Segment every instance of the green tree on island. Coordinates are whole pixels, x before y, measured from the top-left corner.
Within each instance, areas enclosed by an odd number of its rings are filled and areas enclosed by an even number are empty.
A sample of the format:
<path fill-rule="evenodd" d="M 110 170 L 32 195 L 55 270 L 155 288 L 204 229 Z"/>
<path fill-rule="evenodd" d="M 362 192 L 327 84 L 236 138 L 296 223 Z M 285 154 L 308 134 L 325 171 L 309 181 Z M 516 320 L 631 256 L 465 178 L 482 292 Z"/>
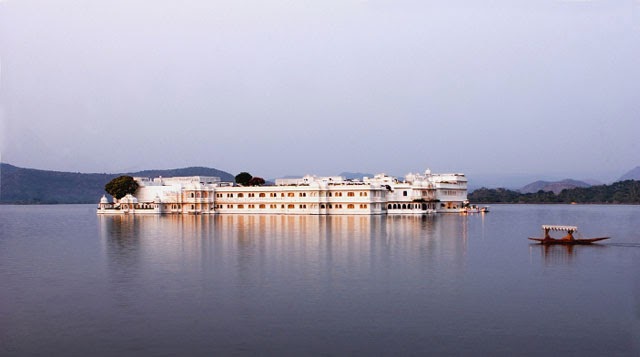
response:
<path fill-rule="evenodd" d="M 132 178 L 134 177 L 124 175 L 113 179 L 105 185 L 105 191 L 109 194 L 117 199 L 119 199 L 129 194 L 133 194 L 137 190 L 139 186 L 137 182 Z"/>
<path fill-rule="evenodd" d="M 249 182 L 253 177 L 250 173 L 246 172 L 242 172 L 235 176 L 235 181 L 236 183 L 244 186 L 248 185 Z"/>

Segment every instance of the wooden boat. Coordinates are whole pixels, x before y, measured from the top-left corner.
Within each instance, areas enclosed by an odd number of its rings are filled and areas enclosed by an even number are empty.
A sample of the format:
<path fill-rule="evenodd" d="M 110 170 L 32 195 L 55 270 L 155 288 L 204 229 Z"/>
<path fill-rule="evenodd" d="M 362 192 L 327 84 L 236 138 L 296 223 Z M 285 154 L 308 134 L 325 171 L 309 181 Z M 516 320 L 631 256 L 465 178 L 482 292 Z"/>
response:
<path fill-rule="evenodd" d="M 475 213 L 488 213 L 489 211 L 489 207 L 487 206 L 480 207 L 475 205 L 470 205 L 472 206 L 465 207 L 460 209 L 459 212 L 464 214 Z"/>
<path fill-rule="evenodd" d="M 611 238 L 609 237 L 585 238 L 574 238 L 573 234 L 577 232 L 578 228 L 577 226 L 569 226 L 547 225 L 543 225 L 542 229 L 544 233 L 544 238 L 527 238 L 540 243 L 541 244 L 553 244 L 576 245 L 582 245 L 589 244 Z M 550 231 L 566 231 L 567 235 L 561 238 L 554 238 L 549 235 Z"/>

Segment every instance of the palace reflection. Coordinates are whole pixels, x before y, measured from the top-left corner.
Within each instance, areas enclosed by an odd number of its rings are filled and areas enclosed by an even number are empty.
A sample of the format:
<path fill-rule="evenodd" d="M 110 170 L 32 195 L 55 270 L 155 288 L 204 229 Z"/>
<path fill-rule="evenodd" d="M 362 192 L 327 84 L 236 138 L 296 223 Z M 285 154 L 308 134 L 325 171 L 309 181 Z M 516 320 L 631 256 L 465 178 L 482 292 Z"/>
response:
<path fill-rule="evenodd" d="M 421 266 L 422 270 L 443 265 L 463 268 L 467 245 L 467 216 L 453 215 L 430 216 L 360 216 L 250 215 L 190 215 L 142 216 L 124 215 L 99 217 L 100 234 L 109 264 L 120 267 L 126 266 L 129 271 L 148 265 L 162 266 L 165 271 L 191 269 L 209 271 L 225 271 L 236 276 L 239 283 L 272 273 L 283 275 L 290 269 L 311 276 L 322 270 L 328 274 L 342 274 L 348 271 L 368 269 L 383 269 L 399 258 L 413 266 Z"/>

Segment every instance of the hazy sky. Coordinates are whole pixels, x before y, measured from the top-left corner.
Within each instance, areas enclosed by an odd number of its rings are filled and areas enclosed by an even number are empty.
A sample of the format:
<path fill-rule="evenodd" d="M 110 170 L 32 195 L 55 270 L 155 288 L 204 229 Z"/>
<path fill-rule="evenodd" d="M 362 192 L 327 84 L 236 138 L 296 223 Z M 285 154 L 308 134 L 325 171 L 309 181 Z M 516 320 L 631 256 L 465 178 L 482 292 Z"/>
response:
<path fill-rule="evenodd" d="M 401 173 L 424 170 L 465 172 L 471 177 L 491 174 L 612 180 L 640 163 L 640 0 L 582 1 L 541 0 L 521 1 L 446 0 L 322 1 L 50 1 L 0 0 L 0 160 L 22 167 L 88 172 L 122 172 L 142 169 L 211 166 L 234 174 L 244 170 L 268 178 L 291 174 L 335 174 L 346 171 Z"/>

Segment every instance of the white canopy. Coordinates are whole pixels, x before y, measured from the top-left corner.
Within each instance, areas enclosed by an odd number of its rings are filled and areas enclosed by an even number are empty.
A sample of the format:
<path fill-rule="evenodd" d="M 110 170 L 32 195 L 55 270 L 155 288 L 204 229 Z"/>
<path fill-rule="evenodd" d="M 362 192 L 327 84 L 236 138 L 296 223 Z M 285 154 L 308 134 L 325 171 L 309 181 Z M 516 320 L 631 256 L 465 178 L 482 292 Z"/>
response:
<path fill-rule="evenodd" d="M 559 231 L 577 231 L 579 227 L 575 226 L 571 226 L 551 225 L 542 225 L 542 229 L 544 230 Z"/>

